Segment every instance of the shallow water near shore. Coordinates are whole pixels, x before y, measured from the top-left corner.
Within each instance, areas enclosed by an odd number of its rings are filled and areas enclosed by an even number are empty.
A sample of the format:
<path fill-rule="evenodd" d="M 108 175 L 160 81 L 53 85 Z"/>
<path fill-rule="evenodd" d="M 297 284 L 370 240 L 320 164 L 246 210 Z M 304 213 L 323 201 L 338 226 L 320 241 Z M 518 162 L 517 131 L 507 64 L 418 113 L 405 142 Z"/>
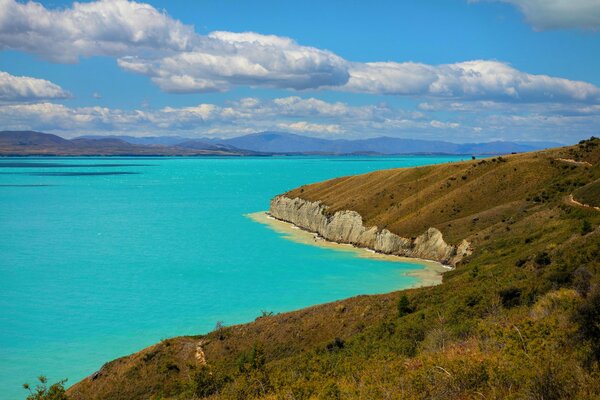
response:
<path fill-rule="evenodd" d="M 358 257 L 382 261 L 402 263 L 405 275 L 418 278 L 412 285 L 405 287 L 421 287 L 437 285 L 442 282 L 442 274 L 452 268 L 435 261 L 400 256 L 381 253 L 367 248 L 356 247 L 350 244 L 329 241 L 321 237 L 315 233 L 304 230 L 290 223 L 274 218 L 266 212 L 254 212 L 246 216 L 254 221 L 262 224 L 279 233 L 285 238 L 298 243 L 325 248 L 337 251 L 349 252 Z M 410 266 L 410 269 L 406 269 L 405 266 Z"/>
<path fill-rule="evenodd" d="M 418 264 L 359 257 L 351 252 L 307 245 L 283 239 L 281 234 L 244 216 L 268 208 L 270 198 L 297 186 L 330 178 L 382 169 L 456 161 L 465 157 L 356 157 L 162 158 L 0 158 L 0 391 L 2 399 L 26 398 L 21 385 L 44 373 L 52 381 L 68 377 L 71 384 L 99 369 L 104 362 L 136 351 L 167 337 L 208 332 L 218 320 L 227 325 L 254 320 L 264 310 L 281 312 L 361 294 L 383 293 L 419 284 Z"/>

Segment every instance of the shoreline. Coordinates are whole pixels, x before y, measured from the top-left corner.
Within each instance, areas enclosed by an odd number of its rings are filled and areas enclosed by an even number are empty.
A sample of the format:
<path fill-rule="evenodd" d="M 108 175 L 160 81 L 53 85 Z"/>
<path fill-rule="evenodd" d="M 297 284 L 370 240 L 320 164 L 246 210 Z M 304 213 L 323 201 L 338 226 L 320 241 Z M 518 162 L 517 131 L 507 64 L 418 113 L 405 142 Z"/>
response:
<path fill-rule="evenodd" d="M 422 266 L 423 269 L 404 272 L 404 275 L 417 278 L 418 282 L 408 287 L 397 290 L 400 290 L 412 288 L 434 286 L 442 283 L 442 277 L 443 273 L 452 269 L 452 268 L 435 261 L 415 258 L 405 257 L 377 252 L 369 248 L 359 247 L 350 244 L 333 242 L 325 239 L 313 232 L 308 231 L 288 222 L 276 218 L 264 211 L 249 213 L 244 215 L 255 222 L 265 225 L 274 231 L 281 234 L 283 238 L 299 243 L 340 251 L 350 252 L 358 257 L 383 261 L 416 264 Z"/>

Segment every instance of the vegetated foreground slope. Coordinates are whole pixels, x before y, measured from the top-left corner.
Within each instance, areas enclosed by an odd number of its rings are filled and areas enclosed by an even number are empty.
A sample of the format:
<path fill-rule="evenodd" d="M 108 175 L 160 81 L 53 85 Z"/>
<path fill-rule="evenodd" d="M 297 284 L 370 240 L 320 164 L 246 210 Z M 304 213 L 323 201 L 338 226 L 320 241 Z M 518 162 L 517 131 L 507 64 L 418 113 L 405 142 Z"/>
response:
<path fill-rule="evenodd" d="M 403 235 L 418 234 L 431 225 L 439 228 L 450 241 L 471 238 L 475 252 L 445 275 L 442 285 L 375 296 L 361 296 L 289 313 L 262 316 L 250 324 L 218 328 L 209 335 L 169 339 L 133 355 L 111 362 L 67 391 L 72 399 L 222 398 L 227 399 L 265 398 L 276 399 L 397 399 L 600 399 L 600 211 L 570 201 L 570 195 L 595 193 L 600 175 L 600 140 L 593 139 L 568 148 L 439 166 L 383 171 L 304 186 L 287 194 L 311 200 L 321 200 L 334 210 L 351 209 L 360 212 L 368 224 L 381 226 Z"/>

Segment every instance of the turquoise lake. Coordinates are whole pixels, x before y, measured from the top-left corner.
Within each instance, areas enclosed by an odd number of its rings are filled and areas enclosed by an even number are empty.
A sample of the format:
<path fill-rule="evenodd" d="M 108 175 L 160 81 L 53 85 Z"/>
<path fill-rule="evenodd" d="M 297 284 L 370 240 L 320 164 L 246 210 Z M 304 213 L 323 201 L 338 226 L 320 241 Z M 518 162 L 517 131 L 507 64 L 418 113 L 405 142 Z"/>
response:
<path fill-rule="evenodd" d="M 279 234 L 247 218 L 244 214 L 268 209 L 270 198 L 300 185 L 335 177 L 384 169 L 455 161 L 465 158 L 448 156 L 358 157 L 139 158 L 0 158 L 0 398 L 21 400 L 27 394 L 20 386 L 43 373 L 52 381 L 67 378 L 71 384 L 99 369 L 104 362 L 136 351 L 170 336 L 203 333 L 212 330 L 218 320 L 228 325 L 254 320 L 264 310 L 281 312 L 361 294 L 385 293 L 414 284 L 416 279 L 402 274 L 421 266 L 354 257 L 351 253 L 304 245 L 283 239 Z"/>

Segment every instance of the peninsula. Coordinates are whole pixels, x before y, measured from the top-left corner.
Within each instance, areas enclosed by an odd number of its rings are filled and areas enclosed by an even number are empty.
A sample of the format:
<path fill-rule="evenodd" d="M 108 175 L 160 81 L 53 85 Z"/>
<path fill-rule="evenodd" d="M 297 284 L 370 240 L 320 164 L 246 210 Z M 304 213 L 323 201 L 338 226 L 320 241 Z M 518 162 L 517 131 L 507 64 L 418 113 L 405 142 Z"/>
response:
<path fill-rule="evenodd" d="M 600 318 L 597 311 L 600 304 L 600 211 L 600 139 L 592 138 L 570 147 L 442 165 L 380 171 L 303 186 L 274 198 L 269 213 L 334 241 L 350 243 L 387 253 L 424 257 L 454 265 L 440 285 L 372 296 L 360 296 L 284 314 L 263 313 L 252 323 L 217 328 L 209 334 L 168 339 L 132 355 L 109 362 L 92 375 L 71 387 L 66 394 L 73 399 L 221 398 L 226 399 L 255 398 L 398 398 L 413 399 L 436 398 L 594 398 L 600 396 L 598 367 L 600 360 Z"/>

